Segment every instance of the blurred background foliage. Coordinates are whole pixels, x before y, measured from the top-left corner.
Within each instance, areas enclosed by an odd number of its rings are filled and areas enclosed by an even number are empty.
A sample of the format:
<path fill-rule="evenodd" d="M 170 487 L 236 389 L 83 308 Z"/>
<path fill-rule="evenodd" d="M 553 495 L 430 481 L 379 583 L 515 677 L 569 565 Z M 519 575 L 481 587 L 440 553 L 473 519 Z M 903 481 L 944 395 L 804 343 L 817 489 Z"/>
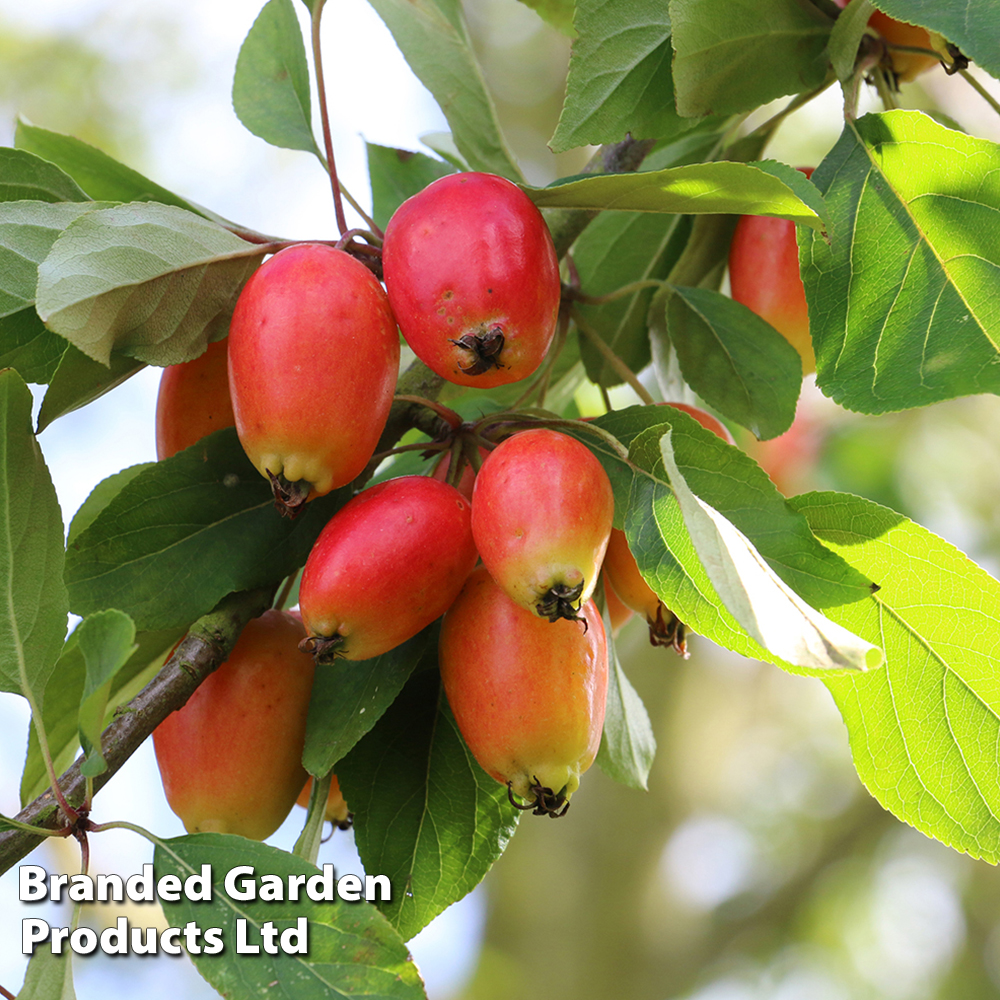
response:
<path fill-rule="evenodd" d="M 886 814 L 863 790 L 852 767 L 844 728 L 823 685 L 734 656 L 694 637 L 688 662 L 647 644 L 644 624 L 634 618 L 619 635 L 619 656 L 653 718 L 660 747 L 647 794 L 629 791 L 595 769 L 588 774 L 567 818 L 556 824 L 529 816 L 480 891 L 487 912 L 482 936 L 451 960 L 474 971 L 431 996 L 471 1000 L 588 1000 L 594 998 L 733 1000 L 968 1000 L 1000 996 L 1000 873 L 921 836 Z M 189 180 L 182 192 L 248 224 L 268 228 L 267 211 L 315 218 L 315 198 L 327 198 L 322 175 L 309 164 L 316 187 L 287 193 L 307 157 L 273 150 L 248 137 L 237 149 L 178 148 L 176 118 L 199 110 L 208 86 L 217 105 L 228 103 L 228 73 L 258 5 L 214 3 L 203 9 L 162 3 L 39 3 L 38 16 L 0 0 L 0 142 L 11 144 L 15 114 L 85 139 L 166 184 Z M 873 419 L 842 411 L 807 385 L 791 432 L 764 445 L 740 438 L 788 494 L 819 488 L 852 491 L 899 510 L 955 543 L 994 574 L 1000 573 L 1000 399 L 980 396 Z M 558 118 L 571 43 L 516 0 L 466 0 L 469 23 L 504 129 L 530 180 L 538 184 L 580 169 L 590 150 L 553 156 L 545 146 Z M 842 121 L 838 95 L 832 91 L 787 121 L 768 153 L 797 166 L 817 163 L 836 138 Z M 901 95 L 903 106 L 940 109 L 974 134 L 1000 140 L 1000 123 L 970 89 L 936 69 Z M 345 47 L 340 6 L 332 3 L 327 24 L 332 55 Z M 404 89 L 425 101 L 415 80 L 393 78 L 379 94 L 384 104 Z M 413 143 L 373 119 L 363 129 L 374 142 Z M 402 96 L 385 112 L 410 113 Z M 67 501 L 62 493 L 66 520 L 80 500 Z M 269 169 L 274 187 L 264 190 L 261 174 Z M 344 159 L 363 160 L 352 147 Z M 97 478 L 78 487 L 83 497 Z"/>

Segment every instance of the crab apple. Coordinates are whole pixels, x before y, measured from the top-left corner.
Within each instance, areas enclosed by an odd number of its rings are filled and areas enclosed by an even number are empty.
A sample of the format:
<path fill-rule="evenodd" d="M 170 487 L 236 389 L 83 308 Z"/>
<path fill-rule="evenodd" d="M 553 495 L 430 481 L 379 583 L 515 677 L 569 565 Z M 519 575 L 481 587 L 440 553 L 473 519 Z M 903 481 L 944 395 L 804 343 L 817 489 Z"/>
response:
<path fill-rule="evenodd" d="M 689 404 L 678 402 L 670 402 L 656 405 L 668 405 L 687 414 L 694 419 L 705 428 L 711 431 L 728 444 L 734 444 L 734 440 L 728 429 L 716 418 L 701 408 Z"/>
<path fill-rule="evenodd" d="M 313 650 L 319 663 L 339 656 L 353 661 L 375 657 L 406 641 L 442 615 L 451 604 L 478 558 L 472 534 L 470 504 L 454 487 L 427 476 L 407 476 L 385 481 L 358 494 L 334 515 L 322 531 L 307 559 L 299 590 L 300 611 L 309 637 L 303 646 Z"/>
<path fill-rule="evenodd" d="M 226 662 L 203 681 L 183 707 L 169 716 L 153 732 L 154 747 L 167 801 L 189 832 L 232 833 L 259 840 L 269 837 L 287 817 L 307 777 L 301 762 L 314 670 L 313 658 L 297 648 L 306 634 L 300 622 L 289 613 L 272 609 L 247 624 Z"/>
<path fill-rule="evenodd" d="M 338 778 L 334 774 L 331 778 L 331 782 L 324 814 L 324 819 L 340 829 L 344 830 L 349 829 L 352 824 L 352 816 L 341 792 Z M 308 808 L 313 780 L 310 776 L 295 803 L 303 808 Z"/>
<path fill-rule="evenodd" d="M 522 431 L 503 441 L 489 455 L 476 477 L 472 505 L 472 530 L 482 562 L 509 597 L 524 608 L 552 622 L 562 618 L 579 621 L 578 609 L 593 593 L 612 525 L 614 502 L 611 484 L 598 458 L 584 445 L 567 435 L 544 428 Z"/>
<path fill-rule="evenodd" d="M 633 617 L 634 611 L 622 602 L 608 579 L 606 571 L 602 575 L 604 589 L 605 601 L 612 630 L 612 634 L 616 636 L 622 627 Z"/>
<path fill-rule="evenodd" d="M 801 356 L 804 375 L 815 371 L 815 355 L 809 332 L 808 311 L 804 288 L 800 275 L 795 224 L 788 220 L 762 216 L 741 216 L 736 226 L 730 246 L 728 263 L 732 298 L 746 306 L 770 324 L 792 344 Z M 813 168 L 799 168 L 809 177 Z"/>
<path fill-rule="evenodd" d="M 668 646 L 684 657 L 688 657 L 685 626 L 663 603 L 645 580 L 630 549 L 624 532 L 613 528 L 604 558 L 603 572 L 616 596 L 628 607 L 644 616 L 649 627 L 650 642 L 655 646 Z"/>
<path fill-rule="evenodd" d="M 461 592 L 444 617 L 438 650 L 441 675 L 448 701 L 465 742 L 484 770 L 524 801 L 520 808 L 534 808 L 536 814 L 562 815 L 599 748 L 605 711 L 609 668 L 607 645 L 601 617 L 593 601 L 586 602 L 581 609 L 586 630 L 569 621 L 546 622 L 511 601 L 482 566 L 472 572 Z"/>
<path fill-rule="evenodd" d="M 533 373 L 547 352 L 555 332 L 561 293 L 558 261 L 549 231 L 538 209 L 515 184 L 492 174 L 465 172 L 440 178 L 402 204 L 384 231 L 383 264 L 386 289 L 403 337 L 421 360 L 442 377 L 457 384 L 487 388 L 517 381 Z"/>
<path fill-rule="evenodd" d="M 155 434 L 157 458 L 163 460 L 185 449 L 216 430 L 233 426 L 235 421 L 228 383 L 227 338 L 209 344 L 205 352 L 193 360 L 164 368 L 160 381 L 155 416 Z"/>
<path fill-rule="evenodd" d="M 229 339 L 229 382 L 238 434 L 249 459 L 272 484 L 279 509 L 294 516 L 306 501 L 351 482 L 368 463 L 388 416 L 399 367 L 399 338 L 385 292 L 370 271 L 346 252 L 317 244 L 300 244 L 279 251 L 255 272 L 240 295 L 231 321 Z"/>

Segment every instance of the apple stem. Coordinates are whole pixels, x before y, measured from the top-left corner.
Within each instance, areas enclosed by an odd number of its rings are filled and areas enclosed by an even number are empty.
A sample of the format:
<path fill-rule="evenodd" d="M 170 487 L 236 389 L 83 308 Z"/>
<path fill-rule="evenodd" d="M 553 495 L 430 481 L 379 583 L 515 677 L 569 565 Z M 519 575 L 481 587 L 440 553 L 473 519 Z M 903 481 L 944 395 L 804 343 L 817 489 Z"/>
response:
<path fill-rule="evenodd" d="M 644 403 L 650 405 L 655 403 L 655 399 L 632 371 L 625 363 L 606 343 L 600 335 L 580 314 L 579 310 L 573 308 L 572 317 L 578 329 L 585 337 L 598 351 L 610 366 L 629 384 Z"/>
<path fill-rule="evenodd" d="M 295 844 L 292 853 L 312 864 L 316 864 L 321 843 L 325 814 L 333 773 L 332 771 L 321 778 L 313 778 L 306 818 L 302 831 Z"/>
<path fill-rule="evenodd" d="M 327 168 L 331 183 L 336 217 L 339 232 L 342 236 L 348 231 L 342 200 L 340 187 L 335 162 L 323 70 L 320 37 L 321 16 L 326 0 L 316 0 L 312 12 L 312 44 L 323 135 L 327 159 Z"/>

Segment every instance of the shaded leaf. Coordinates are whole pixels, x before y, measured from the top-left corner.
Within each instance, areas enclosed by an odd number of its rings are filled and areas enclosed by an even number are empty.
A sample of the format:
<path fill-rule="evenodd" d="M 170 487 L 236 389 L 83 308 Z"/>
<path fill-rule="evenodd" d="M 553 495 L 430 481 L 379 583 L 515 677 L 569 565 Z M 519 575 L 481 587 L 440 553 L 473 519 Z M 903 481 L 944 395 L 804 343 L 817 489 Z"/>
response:
<path fill-rule="evenodd" d="M 901 515 L 862 498 L 845 494 L 813 493 L 792 500 L 822 540 L 881 587 L 865 601 L 827 610 L 830 617 L 885 649 L 885 669 L 864 674 L 824 678 L 847 725 L 855 765 L 864 784 L 885 808 L 921 831 L 961 851 L 996 864 L 1000 859 L 1000 789 L 995 778 L 1000 765 L 1000 649 L 996 640 L 1000 609 L 1000 583 L 950 544 Z"/>
<path fill-rule="evenodd" d="M 36 307 L 43 321 L 90 357 L 107 365 L 115 348 L 143 361 L 161 365 L 176 364 L 200 355 L 209 342 L 224 335 L 238 294 L 266 251 L 264 246 L 248 243 L 211 222 L 176 207 L 147 203 L 133 203 L 90 213 L 74 222 L 57 238 L 44 262 L 40 265 Z"/>
<path fill-rule="evenodd" d="M 312 132 L 309 73 L 301 30 L 292 0 L 268 0 L 256 19 L 241 47 L 236 65 L 232 91 L 233 107 L 240 120 L 250 132 L 275 146 L 308 151 L 322 157 Z"/>
<path fill-rule="evenodd" d="M 515 181 L 520 179 L 520 171 L 501 133 L 495 111 L 469 38 L 460 0 L 371 0 L 372 5 L 389 29 L 412 70 L 433 95 L 448 121 L 455 144 L 471 169 L 495 173 Z"/>
<path fill-rule="evenodd" d="M 713 290 L 673 286 L 666 298 L 665 317 L 666 334 L 675 350 L 685 380 L 702 399 L 725 416 L 749 429 L 760 439 L 769 439 L 784 433 L 793 421 L 802 382 L 802 364 L 798 352 L 779 332 L 745 306 Z M 651 315 L 655 325 L 662 313 L 655 302 Z"/>
<path fill-rule="evenodd" d="M 430 656 L 435 666 L 438 629 L 434 626 L 384 654 L 364 661 L 336 660 L 317 669 L 309 708 L 303 764 L 312 775 L 321 776 L 329 772 L 379 720 L 398 695 L 419 662 Z"/>
<path fill-rule="evenodd" d="M 575 4 L 574 0 L 520 0 L 527 6 L 535 10 L 543 19 L 562 33 L 572 38 L 575 34 L 573 23 Z"/>
<path fill-rule="evenodd" d="M 68 612 L 66 591 L 62 580 L 64 559 L 62 515 L 45 462 L 31 429 L 32 394 L 16 372 L 9 369 L 0 372 L 0 468 L 4 477 L 0 497 L 0 584 L 7 596 L 0 619 L 0 690 L 23 694 L 39 708 L 47 680 L 57 660 L 65 636 Z"/>
<path fill-rule="evenodd" d="M 826 46 L 834 22 L 812 4 L 786 0 L 669 0 L 675 54 L 673 72 L 678 113 L 687 117 L 748 111 L 779 97 L 811 90 L 822 84 L 827 74 Z"/>
<path fill-rule="evenodd" d="M 66 946 L 60 955 L 52 954 L 50 943 L 46 942 L 35 947 L 34 953 L 28 963 L 22 988 L 17 995 L 18 1000 L 76 1000 L 72 968 L 72 950 Z"/>
<path fill-rule="evenodd" d="M 838 18 L 832 30 L 829 45 L 829 55 L 831 63 L 839 80 L 847 81 L 853 74 L 861 38 L 865 33 L 868 21 L 874 9 L 870 0 L 852 0 Z"/>
<path fill-rule="evenodd" d="M 337 773 L 345 797 L 355 815 L 355 840 L 367 871 L 388 874 L 395 889 L 393 901 L 379 906 L 405 939 L 409 939 L 447 906 L 466 895 L 480 881 L 505 848 L 516 827 L 519 813 L 507 801 L 506 789 L 483 771 L 466 747 L 445 701 L 437 671 L 424 671 L 415 675 L 371 732 L 339 763 Z"/>
<path fill-rule="evenodd" d="M 221 880 L 236 866 L 251 866 L 257 875 L 272 874 L 287 882 L 289 875 L 319 875 L 319 868 L 276 848 L 232 835 L 202 834 L 158 841 L 153 859 L 156 875 L 173 874 L 183 880 L 200 873 L 204 864 L 212 866 L 212 900 L 161 902 L 168 924 L 183 927 L 191 920 L 200 928 L 220 927 L 225 947 L 220 954 L 191 953 L 191 958 L 201 975 L 229 1000 L 256 1000 L 272 991 L 301 1000 L 339 1000 L 346 996 L 361 996 L 375 1000 L 416 1000 L 425 996 L 419 974 L 399 936 L 375 908 L 362 904 L 316 902 L 308 898 L 282 901 L 237 901 L 226 894 Z M 260 954 L 250 959 L 236 953 L 238 921 L 245 921 L 247 942 L 261 944 L 261 926 L 271 921 L 280 933 L 297 926 L 298 919 L 305 918 L 308 937 L 306 954 Z"/>
<path fill-rule="evenodd" d="M 302 565 L 321 529 L 350 493 L 346 488 L 313 501 L 295 522 L 283 518 L 274 510 L 270 486 L 248 461 L 234 429 L 226 427 L 173 457 L 145 468 L 122 487 L 67 549 L 66 580 L 73 611 L 82 616 L 111 607 L 125 611 L 142 631 L 187 626 L 230 593 L 278 582 Z"/>
<path fill-rule="evenodd" d="M 826 198 L 830 215 L 830 244 L 803 234 L 800 239 L 800 263 L 809 306 L 810 330 L 817 353 L 817 384 L 844 407 L 868 413 L 894 411 L 967 394 L 1000 391 L 1000 313 L 995 292 L 1000 271 L 1000 228 L 994 224 L 1000 205 L 1000 145 L 944 128 L 919 111 L 896 111 L 867 115 L 848 126 L 812 178 Z"/>
<path fill-rule="evenodd" d="M 15 368 L 26 382 L 37 383 L 47 383 L 51 380 L 68 345 L 65 340 L 47 329 L 37 315 L 32 306 L 0 319 L 0 368 Z"/>
<path fill-rule="evenodd" d="M 87 201 L 87 196 L 71 177 L 53 164 L 25 150 L 2 147 L 0 151 L 0 201 L 19 201 L 70 202 Z"/>
<path fill-rule="evenodd" d="M 373 199 L 373 220 L 383 230 L 396 209 L 408 198 L 416 194 L 433 181 L 455 171 L 452 166 L 423 154 L 367 143 L 368 166 Z"/>
<path fill-rule="evenodd" d="M 753 639 L 784 662 L 813 671 L 844 670 L 864 670 L 880 666 L 885 661 L 881 651 L 811 608 L 780 580 L 745 536 L 723 516 L 691 492 L 675 463 L 671 443 L 671 432 L 667 431 L 660 439 L 660 450 L 669 480 L 691 538 L 716 592 L 734 617 Z"/>

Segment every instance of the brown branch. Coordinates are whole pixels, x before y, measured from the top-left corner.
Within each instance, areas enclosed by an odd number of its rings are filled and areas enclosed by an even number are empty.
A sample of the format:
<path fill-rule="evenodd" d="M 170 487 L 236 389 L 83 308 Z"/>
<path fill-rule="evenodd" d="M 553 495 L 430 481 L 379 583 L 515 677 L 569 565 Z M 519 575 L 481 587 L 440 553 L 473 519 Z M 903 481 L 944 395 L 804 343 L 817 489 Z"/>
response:
<path fill-rule="evenodd" d="M 197 621 L 174 653 L 149 684 L 127 705 L 122 708 L 102 735 L 102 748 L 109 768 L 93 780 L 94 792 L 105 785 L 152 732 L 170 713 L 183 706 L 200 683 L 226 660 L 245 624 L 268 608 L 273 597 L 272 587 L 229 595 L 211 612 Z M 5 872 L 45 839 L 21 829 L 0 831 L 0 873 Z M 66 826 L 50 788 L 14 817 L 20 822 L 51 829 Z M 86 792 L 86 780 L 80 773 L 81 756 L 59 779 L 59 785 L 69 803 L 75 807 L 83 803 Z"/>

